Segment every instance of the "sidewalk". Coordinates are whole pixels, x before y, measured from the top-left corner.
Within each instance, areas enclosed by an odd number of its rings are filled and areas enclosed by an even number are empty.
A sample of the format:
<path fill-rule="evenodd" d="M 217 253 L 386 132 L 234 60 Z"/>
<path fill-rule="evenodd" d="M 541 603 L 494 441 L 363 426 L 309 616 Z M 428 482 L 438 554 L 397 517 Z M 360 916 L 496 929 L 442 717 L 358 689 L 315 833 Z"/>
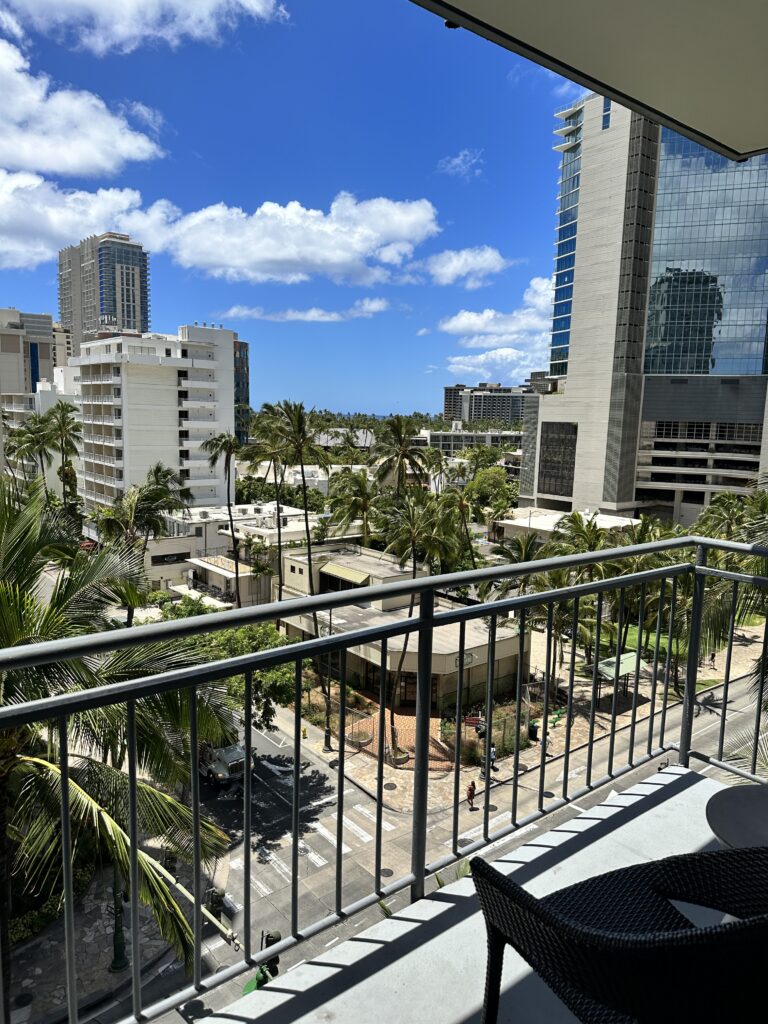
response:
<path fill-rule="evenodd" d="M 383 764 L 383 805 L 389 812 L 410 814 L 413 807 L 413 767 L 398 768 Z M 346 745 L 344 778 L 376 800 L 378 773 L 377 759 L 369 753 Z M 735 631 L 731 665 L 731 680 L 751 672 L 754 660 L 760 654 L 763 626 L 743 628 Z M 574 688 L 574 709 L 576 713 L 571 729 L 570 740 L 571 752 L 589 741 L 589 711 L 592 681 L 577 677 Z M 454 797 L 453 766 L 437 771 L 433 759 L 429 776 L 429 813 L 443 812 L 453 807 Z M 333 752 L 324 752 L 324 731 L 306 722 L 302 722 L 308 736 L 301 744 L 334 768 L 338 765 L 338 739 L 332 738 Z M 594 738 L 598 739 L 611 729 L 612 683 L 602 686 L 603 696 L 596 711 Z M 560 723 L 549 728 L 549 761 L 563 755 L 565 746 L 566 724 L 564 716 Z M 651 680 L 649 676 L 640 680 L 638 691 L 637 722 L 648 717 L 651 710 Z M 519 753 L 520 772 L 524 772 L 539 766 L 541 759 L 541 745 L 537 741 Z M 626 696 L 619 695 L 616 729 L 628 728 L 631 722 L 632 686 Z M 491 787 L 509 783 L 513 777 L 514 756 L 497 761 L 498 772 L 493 773 Z M 468 783 L 474 778 L 479 790 L 483 787 L 478 766 L 460 768 L 459 798 L 464 799 Z M 721 682 L 724 676 L 725 652 L 716 654 L 716 668 L 704 667 L 699 669 L 699 678 Z M 280 708 L 276 721 L 285 732 L 293 734 L 293 710 Z M 660 665 L 655 707 L 656 714 L 660 710 L 663 694 Z M 570 651 L 566 645 L 565 668 L 569 665 Z M 676 701 L 670 685 L 670 704 Z M 432 719 L 435 729 L 439 728 L 439 719 Z M 584 658 L 577 654 L 577 666 Z M 684 679 L 684 666 L 680 674 Z"/>

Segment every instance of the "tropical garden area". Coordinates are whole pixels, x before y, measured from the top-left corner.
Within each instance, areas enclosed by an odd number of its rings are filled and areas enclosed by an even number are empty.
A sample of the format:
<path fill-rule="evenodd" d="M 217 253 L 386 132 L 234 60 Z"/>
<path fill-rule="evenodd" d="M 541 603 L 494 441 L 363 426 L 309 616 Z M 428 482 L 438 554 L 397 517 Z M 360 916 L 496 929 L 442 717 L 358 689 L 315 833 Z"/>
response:
<path fill-rule="evenodd" d="M 578 583 L 677 563 L 680 553 L 631 555 L 582 568 L 534 570 L 543 557 L 613 549 L 674 536 L 684 531 L 643 516 L 634 528 L 613 534 L 577 512 L 564 517 L 546 545 L 530 534 L 498 543 L 491 541 L 493 523 L 517 503 L 517 491 L 495 449 L 469 449 L 462 461 L 449 462 L 437 450 L 413 444 L 419 421 L 401 415 L 360 425 L 283 400 L 254 412 L 248 444 L 225 433 L 206 442 L 207 457 L 235 479 L 237 465 L 255 468 L 234 480 L 237 500 L 277 502 L 278 539 L 275 551 L 242 551 L 234 527 L 229 538 L 234 562 L 272 573 L 276 597 L 283 596 L 279 505 L 303 509 L 309 577 L 324 527 L 310 524 L 310 513 L 323 512 L 339 528 L 358 522 L 360 547 L 389 552 L 414 576 L 425 565 L 432 575 L 500 564 L 534 563 L 530 572 L 480 587 L 455 588 L 452 597 L 464 604 L 571 587 Z M 209 614 L 202 602 L 153 591 L 145 570 L 147 551 L 167 530 L 167 515 L 185 511 L 191 499 L 178 473 L 158 463 L 112 507 L 90 514 L 99 543 L 83 542 L 84 511 L 74 470 L 83 437 L 74 407 L 60 401 L 49 413 L 4 430 L 6 473 L 0 480 L 0 649 L 132 627 L 152 612 L 167 620 Z M 541 719 L 544 703 L 558 726 L 570 661 L 587 689 L 575 713 L 586 716 L 596 663 L 628 652 L 669 665 L 669 699 L 678 699 L 684 685 L 693 579 L 685 574 L 673 589 L 667 580 L 591 597 L 532 607 L 526 618 L 532 644 L 524 723 L 516 723 L 514 700 L 499 697 L 491 738 L 500 758 L 529 741 L 529 725 Z M 61 911 L 60 775 L 57 730 L 37 725 L 0 733 L 0 943 L 6 1000 L 12 952 L 44 927 Z M 142 849 L 139 859 L 139 895 L 159 934 L 187 965 L 192 953 L 191 906 L 175 885 L 175 877 L 188 878 L 192 853 L 191 768 L 196 759 L 188 734 L 189 694 L 184 689 L 136 701 L 136 737 L 139 766 L 137 806 Z M 73 717 L 70 724 L 71 809 L 76 891 L 82 895 L 96 881 L 108 895 L 113 967 L 125 964 L 123 905 L 128 886 L 128 719 L 121 709 L 99 709 Z M 269 623 L 190 636 L 0 675 L 0 704 L 7 705 L 126 680 L 285 644 L 285 636 Z M 693 531 L 730 540 L 758 541 L 768 537 L 768 492 L 757 487 L 748 497 L 720 494 L 702 514 Z M 236 677 L 198 688 L 198 739 L 218 747 L 237 740 L 242 718 L 244 679 Z M 330 735 L 338 729 L 339 688 L 332 665 L 305 664 L 302 677 L 302 714 Z M 715 577 L 706 584 L 702 650 L 719 652 L 727 639 L 733 599 L 732 583 Z M 278 668 L 254 675 L 255 725 L 269 729 L 278 707 L 293 704 L 293 669 Z M 401 750 L 392 700 L 382 709 L 368 695 L 349 689 L 346 700 L 361 748 L 371 713 L 387 714 L 387 745 L 395 757 Z M 765 606 L 759 588 L 742 586 L 735 607 L 736 624 L 762 627 Z M 232 840 L 215 823 L 202 818 L 202 854 L 209 873 Z M 718 553 L 710 564 L 765 577 L 766 560 Z M 307 486 L 307 466 L 336 467 L 327 497 Z M 361 447 L 357 433 L 342 433 L 339 445 L 328 451 L 317 439 L 330 428 L 373 430 L 370 445 Z M 465 731 L 462 760 L 478 764 L 487 740 Z M 450 756 L 456 730 L 447 718 L 436 734 Z M 45 480 L 52 467 L 61 484 L 59 497 Z M 289 468 L 299 468 L 299 486 L 284 483 Z M 398 684 L 408 647 L 404 643 L 393 688 Z M 762 771 L 768 770 L 768 743 L 761 747 Z M 760 660 L 753 668 L 756 688 L 762 680 Z M 632 700 L 631 686 L 618 711 Z M 406 613 L 415 614 L 414 596 Z"/>

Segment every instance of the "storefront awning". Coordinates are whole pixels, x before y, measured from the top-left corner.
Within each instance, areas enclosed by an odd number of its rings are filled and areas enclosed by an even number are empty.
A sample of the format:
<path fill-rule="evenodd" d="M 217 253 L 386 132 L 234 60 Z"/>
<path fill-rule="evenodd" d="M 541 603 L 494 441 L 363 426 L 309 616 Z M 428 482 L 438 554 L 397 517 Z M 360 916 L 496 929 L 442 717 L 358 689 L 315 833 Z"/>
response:
<path fill-rule="evenodd" d="M 334 577 L 359 586 L 367 585 L 370 581 L 370 574 L 333 562 L 328 562 L 320 568 L 321 572 Z"/>
<path fill-rule="evenodd" d="M 768 90 L 768 62 L 765 58 L 765 41 L 768 37 L 768 3 L 764 0 L 671 0 L 646 0 L 635 4 L 604 0 L 568 3 L 558 0 L 412 0 L 452 24 L 474 32 L 557 73 L 677 131 L 723 155 L 739 160 L 768 150 L 768 117 L 764 108 Z"/>

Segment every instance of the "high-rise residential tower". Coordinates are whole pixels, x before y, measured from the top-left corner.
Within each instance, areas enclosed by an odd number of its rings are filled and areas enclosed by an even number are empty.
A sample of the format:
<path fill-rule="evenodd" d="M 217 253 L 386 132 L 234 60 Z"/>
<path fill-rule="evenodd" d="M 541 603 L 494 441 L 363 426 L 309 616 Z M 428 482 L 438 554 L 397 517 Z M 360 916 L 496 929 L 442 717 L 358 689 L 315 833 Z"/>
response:
<path fill-rule="evenodd" d="M 647 512 L 688 525 L 717 492 L 747 490 L 768 462 L 768 437 L 764 429 L 768 383 L 768 155 L 735 164 L 598 96 L 591 95 L 558 112 L 557 149 L 561 153 L 550 374 L 557 382 L 558 394 L 526 396 L 520 502 L 566 511 Z"/>
<path fill-rule="evenodd" d="M 247 442 L 250 425 L 250 397 L 249 374 L 249 343 L 239 339 L 235 333 L 234 348 L 234 391 L 235 413 L 235 433 L 241 445 Z"/>
<path fill-rule="evenodd" d="M 40 379 L 51 380 L 54 363 L 52 357 L 52 346 L 53 336 L 52 317 L 48 314 L 25 313 L 13 308 L 1 308 L 0 313 L 0 394 L 15 393 L 33 393 Z"/>
<path fill-rule="evenodd" d="M 462 384 L 444 387 L 444 416 L 448 421 L 460 420 L 467 422 L 498 420 L 511 424 L 520 420 L 522 416 L 523 398 L 526 389 L 514 386 L 504 386 L 499 383 L 480 382 L 476 387 L 468 387 Z"/>
<path fill-rule="evenodd" d="M 59 294 L 59 318 L 63 327 L 71 331 L 74 354 L 78 354 L 82 343 L 95 338 L 101 332 L 117 332 L 146 333 L 149 329 L 150 316 L 148 255 L 141 244 L 124 234 L 108 232 L 89 237 L 60 251 L 58 276 Z"/>
<path fill-rule="evenodd" d="M 85 343 L 80 355 L 71 359 L 69 365 L 80 369 L 82 440 L 82 465 L 78 487 L 87 511 L 110 505 L 124 494 L 129 486 L 144 482 L 148 470 L 159 461 L 179 474 L 192 494 L 191 505 L 214 505 L 226 503 L 227 493 L 223 461 L 211 468 L 201 444 L 215 435 L 234 432 L 234 332 L 215 327 L 181 326 L 177 334 L 116 335 Z"/>

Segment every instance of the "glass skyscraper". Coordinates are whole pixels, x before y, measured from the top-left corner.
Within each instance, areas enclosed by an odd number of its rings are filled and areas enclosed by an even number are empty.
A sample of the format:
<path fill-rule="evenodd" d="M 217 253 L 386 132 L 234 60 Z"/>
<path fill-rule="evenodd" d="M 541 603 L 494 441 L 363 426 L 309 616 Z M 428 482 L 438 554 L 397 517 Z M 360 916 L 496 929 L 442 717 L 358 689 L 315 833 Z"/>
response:
<path fill-rule="evenodd" d="M 737 164 L 713 153 L 667 129 L 662 129 L 657 181 L 644 371 L 649 374 L 753 375 L 766 373 L 766 328 L 768 320 L 768 154 Z"/>
<path fill-rule="evenodd" d="M 556 149 L 560 154 L 550 371 L 559 393 L 526 398 L 519 502 L 559 510 L 638 514 L 645 512 L 688 525 L 719 492 L 747 493 L 768 463 L 768 155 L 734 163 L 593 93 L 557 112 Z"/>

